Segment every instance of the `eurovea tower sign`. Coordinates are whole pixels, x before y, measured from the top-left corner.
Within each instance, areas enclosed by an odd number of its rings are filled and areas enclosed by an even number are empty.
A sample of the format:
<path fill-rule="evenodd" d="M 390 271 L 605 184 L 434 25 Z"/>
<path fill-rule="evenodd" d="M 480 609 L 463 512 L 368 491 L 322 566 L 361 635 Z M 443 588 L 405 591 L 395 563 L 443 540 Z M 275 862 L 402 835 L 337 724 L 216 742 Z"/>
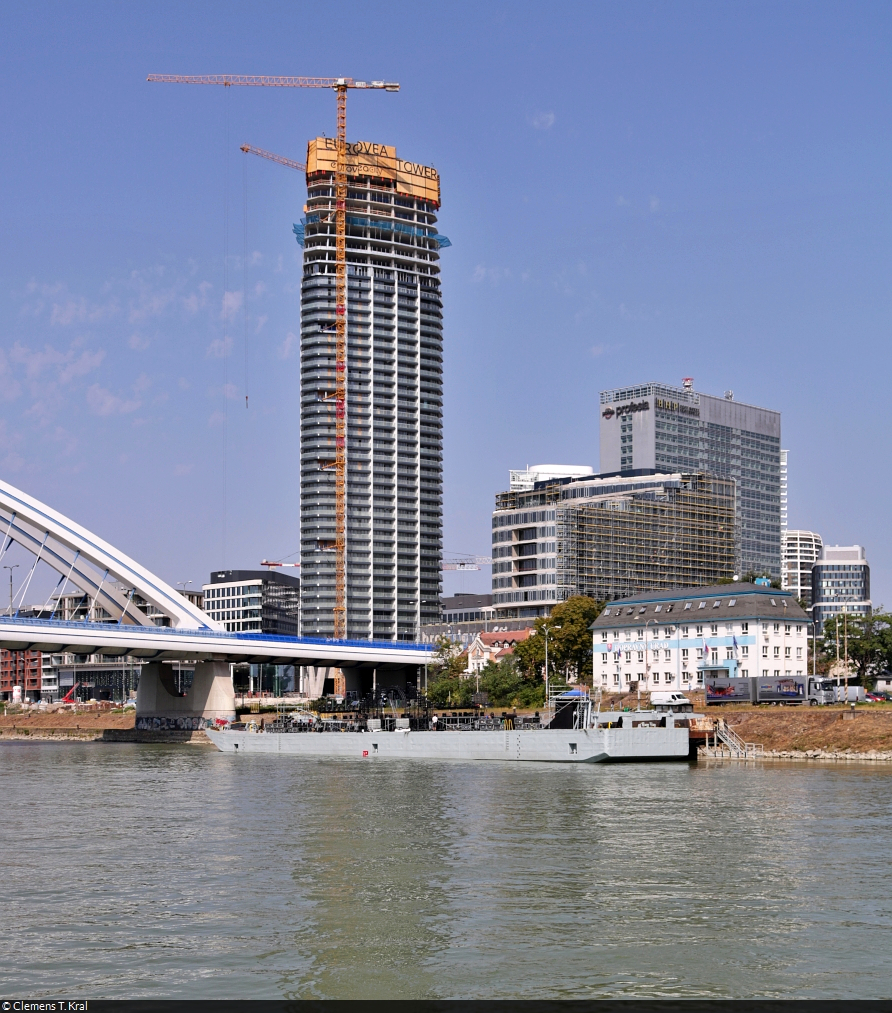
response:
<path fill-rule="evenodd" d="M 440 179 L 437 170 L 431 167 L 398 158 L 395 147 L 371 142 L 360 141 L 346 144 L 348 176 L 360 176 L 396 182 L 396 192 L 431 202 L 440 206 Z M 335 138 L 318 137 L 309 141 L 307 157 L 307 178 L 311 178 L 317 173 L 330 174 L 334 172 L 337 152 Z"/>

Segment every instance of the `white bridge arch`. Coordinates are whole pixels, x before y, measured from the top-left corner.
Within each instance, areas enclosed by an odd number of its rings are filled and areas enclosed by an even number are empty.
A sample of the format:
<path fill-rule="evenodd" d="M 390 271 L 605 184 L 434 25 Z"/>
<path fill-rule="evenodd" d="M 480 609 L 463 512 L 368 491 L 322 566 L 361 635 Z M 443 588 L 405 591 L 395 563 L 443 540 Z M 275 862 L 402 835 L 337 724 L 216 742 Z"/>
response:
<path fill-rule="evenodd" d="M 378 685 L 383 685 L 381 678 L 415 679 L 420 668 L 432 659 L 431 645 L 401 642 L 340 640 L 229 632 L 159 577 L 81 525 L 4 481 L 0 481 L 0 559 L 14 541 L 35 555 L 31 575 L 42 560 L 60 574 L 59 594 L 70 582 L 108 615 L 97 621 L 80 621 L 64 621 L 44 609 L 37 615 L 0 615 L 0 649 L 132 657 L 146 663 L 184 660 L 226 666 L 234 662 L 289 664 L 322 670 L 340 667 L 348 681 L 361 687 L 378 673 Z M 150 616 L 133 603 L 137 595 L 158 612 Z"/>

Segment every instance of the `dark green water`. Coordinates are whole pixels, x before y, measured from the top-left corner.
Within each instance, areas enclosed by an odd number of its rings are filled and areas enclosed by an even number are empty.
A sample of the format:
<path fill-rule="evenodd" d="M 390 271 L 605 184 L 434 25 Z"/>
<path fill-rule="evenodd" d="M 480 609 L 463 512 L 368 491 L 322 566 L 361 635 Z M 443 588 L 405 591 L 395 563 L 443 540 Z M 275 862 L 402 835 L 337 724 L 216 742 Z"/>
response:
<path fill-rule="evenodd" d="M 303 998 L 888 997 L 892 991 L 892 903 L 886 884 L 892 821 L 892 767 L 860 765 L 642 765 L 595 767 L 521 764 L 343 761 L 228 755 L 193 747 L 8 743 L 0 745 L 3 776 L 2 867 L 3 956 L 0 989 L 3 997 L 170 998 Z"/>

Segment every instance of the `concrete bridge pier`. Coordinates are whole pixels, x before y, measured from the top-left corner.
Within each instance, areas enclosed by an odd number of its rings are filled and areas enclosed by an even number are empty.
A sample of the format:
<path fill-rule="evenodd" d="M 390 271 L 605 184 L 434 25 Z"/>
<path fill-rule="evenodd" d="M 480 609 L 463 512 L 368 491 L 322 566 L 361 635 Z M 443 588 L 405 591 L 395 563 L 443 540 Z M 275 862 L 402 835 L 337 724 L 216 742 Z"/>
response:
<path fill-rule="evenodd" d="M 188 719 L 193 727 L 200 726 L 200 720 L 211 723 L 218 719 L 235 720 L 235 701 L 230 664 L 226 662 L 202 662 L 195 665 L 193 682 L 188 692 L 181 694 L 177 692 L 174 671 L 170 665 L 153 663 L 142 666 L 137 695 L 137 727 L 154 727 L 156 719 L 166 727 L 172 724 L 178 727 Z"/>

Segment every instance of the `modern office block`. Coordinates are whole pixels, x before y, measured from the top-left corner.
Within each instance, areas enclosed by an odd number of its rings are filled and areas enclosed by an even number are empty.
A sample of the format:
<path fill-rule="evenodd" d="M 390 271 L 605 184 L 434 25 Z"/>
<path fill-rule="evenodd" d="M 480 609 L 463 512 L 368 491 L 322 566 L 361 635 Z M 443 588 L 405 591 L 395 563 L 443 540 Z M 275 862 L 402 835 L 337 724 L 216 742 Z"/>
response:
<path fill-rule="evenodd" d="M 862 546 L 824 546 L 819 559 L 812 565 L 812 619 L 822 627 L 827 620 L 843 613 L 860 616 L 868 615 L 872 610 L 872 603 L 870 599 L 870 570 L 865 550 Z"/>
<path fill-rule="evenodd" d="M 812 570 L 815 562 L 819 559 L 823 546 L 821 536 L 814 532 L 795 529 L 784 530 L 782 545 L 782 588 L 791 591 L 797 599 L 803 603 L 805 608 L 810 609 L 812 602 Z"/>
<path fill-rule="evenodd" d="M 655 382 L 603 391 L 600 395 L 600 474 L 643 475 L 655 472 L 703 472 L 735 480 L 737 489 L 737 556 L 735 570 L 741 576 L 751 572 L 781 578 L 781 413 L 735 401 L 731 390 L 718 397 L 695 392 L 691 378 L 686 378 L 680 388 Z"/>

